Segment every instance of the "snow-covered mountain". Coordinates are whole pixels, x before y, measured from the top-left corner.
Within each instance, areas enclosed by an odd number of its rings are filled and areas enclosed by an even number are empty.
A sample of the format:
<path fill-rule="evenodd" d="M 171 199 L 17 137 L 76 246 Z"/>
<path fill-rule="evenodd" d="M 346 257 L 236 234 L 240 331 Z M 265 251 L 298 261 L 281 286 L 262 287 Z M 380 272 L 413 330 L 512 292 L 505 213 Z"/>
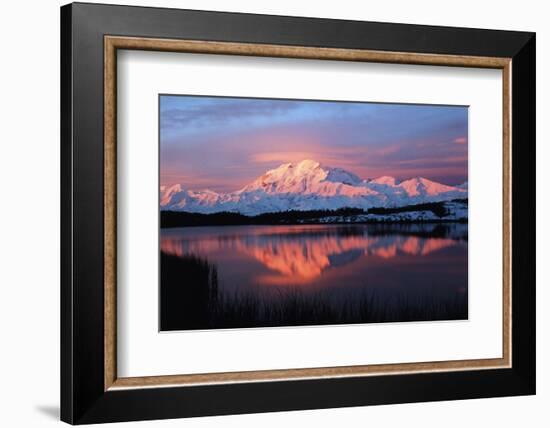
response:
<path fill-rule="evenodd" d="M 208 213 L 227 211 L 248 215 L 293 210 L 306 210 L 350 208 L 395 207 L 430 202 L 446 201 L 458 198 L 468 198 L 467 186 L 449 186 L 420 177 L 413 178 L 399 182 L 395 178 L 387 176 L 365 181 L 352 173 L 339 168 L 328 167 L 312 160 L 304 160 L 297 163 L 286 163 L 267 172 L 241 189 L 230 193 L 218 193 L 208 190 L 197 191 L 184 189 L 180 184 L 161 188 L 161 209 L 166 210 Z"/>

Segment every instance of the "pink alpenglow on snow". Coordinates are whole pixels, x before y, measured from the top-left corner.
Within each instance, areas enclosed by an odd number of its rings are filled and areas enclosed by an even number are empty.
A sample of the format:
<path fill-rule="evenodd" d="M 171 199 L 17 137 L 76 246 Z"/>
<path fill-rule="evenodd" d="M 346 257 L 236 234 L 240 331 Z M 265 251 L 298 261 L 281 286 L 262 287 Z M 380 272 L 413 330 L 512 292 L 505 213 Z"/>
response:
<path fill-rule="evenodd" d="M 400 182 L 396 178 L 387 176 L 371 179 L 363 179 L 354 174 L 343 169 L 330 167 L 313 160 L 303 160 L 296 163 L 285 163 L 274 169 L 268 171 L 241 189 L 226 193 L 220 193 L 210 190 L 184 189 L 182 185 L 174 185 L 161 190 L 161 209 L 202 213 L 233 212 L 249 215 L 292 210 L 334 210 L 342 208 L 350 208 L 397 207 L 422 203 L 447 201 L 467 198 L 467 187 L 446 185 L 420 177 L 411 178 Z"/>

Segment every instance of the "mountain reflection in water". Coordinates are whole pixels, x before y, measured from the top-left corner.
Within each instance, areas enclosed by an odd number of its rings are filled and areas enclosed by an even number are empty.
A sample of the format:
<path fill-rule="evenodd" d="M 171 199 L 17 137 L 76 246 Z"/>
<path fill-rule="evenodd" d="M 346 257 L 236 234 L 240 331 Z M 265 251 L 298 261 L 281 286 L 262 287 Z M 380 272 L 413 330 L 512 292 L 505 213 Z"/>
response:
<path fill-rule="evenodd" d="M 467 244 L 467 224 L 431 224 L 420 229 L 418 225 L 389 228 L 370 225 L 366 226 L 320 226 L 316 225 L 294 226 L 248 226 L 169 229 L 162 231 L 161 250 L 168 254 L 181 256 L 188 254 L 204 256 L 213 263 L 223 257 L 233 260 L 239 257 L 253 259 L 261 263 L 268 271 L 261 275 L 254 277 L 254 282 L 260 285 L 267 284 L 290 285 L 311 283 L 317 279 L 328 269 L 340 269 L 363 257 L 369 259 L 376 257 L 383 259 L 390 259 L 406 255 L 421 257 L 443 249 L 458 246 L 465 248 Z M 432 234 L 438 237 L 427 237 Z"/>
<path fill-rule="evenodd" d="M 468 224 L 447 223 L 442 224 L 318 225 L 190 227 L 186 228 L 161 229 L 161 330 L 295 325 L 447 319 L 467 319 Z"/>

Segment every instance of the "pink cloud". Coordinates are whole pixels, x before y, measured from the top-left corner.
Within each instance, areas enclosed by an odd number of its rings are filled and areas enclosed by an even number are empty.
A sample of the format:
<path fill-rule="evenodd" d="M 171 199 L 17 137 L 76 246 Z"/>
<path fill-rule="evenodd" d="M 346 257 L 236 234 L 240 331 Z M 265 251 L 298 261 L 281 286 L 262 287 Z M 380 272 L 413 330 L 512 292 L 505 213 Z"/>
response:
<path fill-rule="evenodd" d="M 381 156 L 385 156 L 396 153 L 400 151 L 401 147 L 400 145 L 395 144 L 389 146 L 377 148 L 377 149 L 373 151 L 373 154 L 376 155 Z"/>
<path fill-rule="evenodd" d="M 454 143 L 459 144 L 466 144 L 467 142 L 467 138 L 465 137 L 458 137 L 453 140 Z"/>
<path fill-rule="evenodd" d="M 280 152 L 269 152 L 257 153 L 250 155 L 250 161 L 257 163 L 262 163 L 279 162 L 283 163 L 290 162 L 296 162 L 300 161 L 304 159 L 309 159 L 318 157 L 318 153 L 314 151 L 309 152 L 303 151 L 282 151 Z"/>

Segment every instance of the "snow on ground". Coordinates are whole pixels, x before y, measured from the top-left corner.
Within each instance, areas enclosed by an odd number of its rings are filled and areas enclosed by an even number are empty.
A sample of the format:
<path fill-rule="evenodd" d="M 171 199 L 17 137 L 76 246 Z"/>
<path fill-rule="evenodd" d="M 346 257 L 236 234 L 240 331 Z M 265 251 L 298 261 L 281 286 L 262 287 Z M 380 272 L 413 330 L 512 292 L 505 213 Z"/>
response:
<path fill-rule="evenodd" d="M 467 202 L 452 202 L 445 202 L 443 205 L 447 211 L 446 215 L 440 217 L 433 212 L 428 210 L 410 211 L 387 214 L 364 214 L 344 216 L 330 216 L 308 220 L 303 220 L 304 223 L 348 223 L 371 222 L 423 222 L 446 221 L 468 221 L 468 206 Z"/>

